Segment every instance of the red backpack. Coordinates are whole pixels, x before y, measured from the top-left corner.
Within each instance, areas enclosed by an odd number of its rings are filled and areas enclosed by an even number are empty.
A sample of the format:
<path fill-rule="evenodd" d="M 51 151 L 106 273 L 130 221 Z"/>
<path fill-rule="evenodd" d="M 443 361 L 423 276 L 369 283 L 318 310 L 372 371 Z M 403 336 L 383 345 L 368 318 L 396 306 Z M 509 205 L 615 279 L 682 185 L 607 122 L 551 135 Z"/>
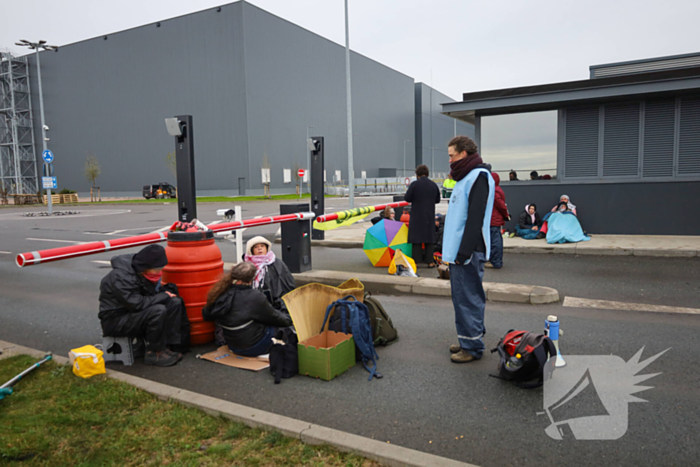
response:
<path fill-rule="evenodd" d="M 556 348 L 550 338 L 542 334 L 537 334 L 525 331 L 515 330 L 509 330 L 499 342 L 496 348 L 491 350 L 491 354 L 498 351 L 500 357 L 498 365 L 498 375 L 489 375 L 497 378 L 514 382 L 520 388 L 536 388 L 542 386 L 545 365 L 551 365 L 552 373 L 554 369 L 554 359 L 549 362 L 549 358 L 557 356 Z"/>

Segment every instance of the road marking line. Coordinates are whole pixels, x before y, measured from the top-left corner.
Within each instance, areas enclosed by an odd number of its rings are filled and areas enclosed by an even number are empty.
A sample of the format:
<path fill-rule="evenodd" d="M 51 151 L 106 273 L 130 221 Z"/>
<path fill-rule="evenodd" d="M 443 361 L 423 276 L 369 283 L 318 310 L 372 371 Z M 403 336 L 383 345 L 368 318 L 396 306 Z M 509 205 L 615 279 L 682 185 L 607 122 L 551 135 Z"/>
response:
<path fill-rule="evenodd" d="M 217 220 L 219 221 L 215 221 L 208 224 L 209 225 L 213 225 L 218 224 L 224 221 L 220 220 Z"/>
<path fill-rule="evenodd" d="M 4 251 L 0 251 L 0 254 L 12 254 L 12 252 Z"/>
<path fill-rule="evenodd" d="M 278 229 L 274 236 L 275 237 L 281 236 L 281 227 L 279 228 Z"/>
<path fill-rule="evenodd" d="M 111 261 L 101 260 L 94 260 L 91 262 L 99 264 L 106 264 L 111 265 Z"/>
<path fill-rule="evenodd" d="M 566 307 L 590 308 L 616 310 L 640 311 L 684 314 L 700 314 L 700 309 L 694 308 L 676 307 L 657 305 L 634 303 L 579 298 L 566 296 L 562 305 Z"/>
<path fill-rule="evenodd" d="M 149 233 L 156 233 L 165 231 L 171 228 L 169 227 L 171 226 L 168 226 L 161 228 L 152 232 Z"/>
<path fill-rule="evenodd" d="M 89 242 L 75 241 L 61 240 L 55 239 L 51 239 L 31 238 L 26 238 L 26 240 L 38 241 L 53 242 L 67 243 L 78 244 L 85 244 Z"/>

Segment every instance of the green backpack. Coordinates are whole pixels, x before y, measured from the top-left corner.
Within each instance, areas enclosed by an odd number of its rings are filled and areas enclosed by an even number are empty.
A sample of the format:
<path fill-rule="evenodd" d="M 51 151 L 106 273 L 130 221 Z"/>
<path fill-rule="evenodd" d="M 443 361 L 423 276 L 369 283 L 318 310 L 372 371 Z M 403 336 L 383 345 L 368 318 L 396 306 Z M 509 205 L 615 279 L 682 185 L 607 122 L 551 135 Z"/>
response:
<path fill-rule="evenodd" d="M 394 326 L 391 319 L 388 315 L 381 303 L 368 292 L 365 292 L 364 299 L 364 303 L 367 307 L 369 311 L 369 315 L 370 323 L 374 345 L 386 346 L 398 341 L 399 338 L 397 329 Z"/>

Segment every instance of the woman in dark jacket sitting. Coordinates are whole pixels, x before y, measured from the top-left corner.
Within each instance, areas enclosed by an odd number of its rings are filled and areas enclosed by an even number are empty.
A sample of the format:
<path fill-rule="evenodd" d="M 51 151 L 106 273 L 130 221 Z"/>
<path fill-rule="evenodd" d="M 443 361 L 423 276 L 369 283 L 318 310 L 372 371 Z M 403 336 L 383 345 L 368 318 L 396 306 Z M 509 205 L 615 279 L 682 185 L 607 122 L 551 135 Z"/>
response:
<path fill-rule="evenodd" d="M 245 262 L 235 265 L 209 292 L 206 306 L 202 310 L 203 320 L 214 321 L 223 329 L 223 335 L 226 342 L 231 351 L 239 355 L 252 357 L 269 353 L 273 337 L 276 333 L 278 327 L 285 327 L 293 325 L 289 315 L 274 308 L 263 293 L 251 287 L 251 283 L 255 277 L 257 269 L 253 264 Z"/>
<path fill-rule="evenodd" d="M 542 221 L 539 214 L 536 210 L 536 204 L 530 204 L 525 206 L 525 210 L 520 214 L 518 224 L 516 230 L 517 235 L 525 239 L 543 238 L 544 234 L 540 235 L 540 229 L 542 225 Z"/>

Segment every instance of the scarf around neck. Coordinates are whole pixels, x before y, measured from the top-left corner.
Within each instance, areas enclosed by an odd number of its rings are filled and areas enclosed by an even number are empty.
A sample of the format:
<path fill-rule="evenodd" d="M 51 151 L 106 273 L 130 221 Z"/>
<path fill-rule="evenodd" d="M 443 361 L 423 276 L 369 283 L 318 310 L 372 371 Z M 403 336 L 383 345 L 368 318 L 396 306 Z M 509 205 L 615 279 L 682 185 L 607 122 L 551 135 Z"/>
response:
<path fill-rule="evenodd" d="M 454 162 L 450 164 L 451 171 L 450 174 L 455 181 L 459 181 L 462 179 L 472 170 L 478 165 L 483 164 L 483 161 L 477 152 L 473 154 L 469 155 L 463 159 Z"/>
<path fill-rule="evenodd" d="M 267 270 L 267 267 L 275 262 L 276 258 L 274 253 L 271 249 L 266 255 L 250 255 L 246 254 L 243 261 L 250 262 L 256 266 L 257 271 L 253 281 L 253 288 L 258 289 L 262 288 Z"/>

